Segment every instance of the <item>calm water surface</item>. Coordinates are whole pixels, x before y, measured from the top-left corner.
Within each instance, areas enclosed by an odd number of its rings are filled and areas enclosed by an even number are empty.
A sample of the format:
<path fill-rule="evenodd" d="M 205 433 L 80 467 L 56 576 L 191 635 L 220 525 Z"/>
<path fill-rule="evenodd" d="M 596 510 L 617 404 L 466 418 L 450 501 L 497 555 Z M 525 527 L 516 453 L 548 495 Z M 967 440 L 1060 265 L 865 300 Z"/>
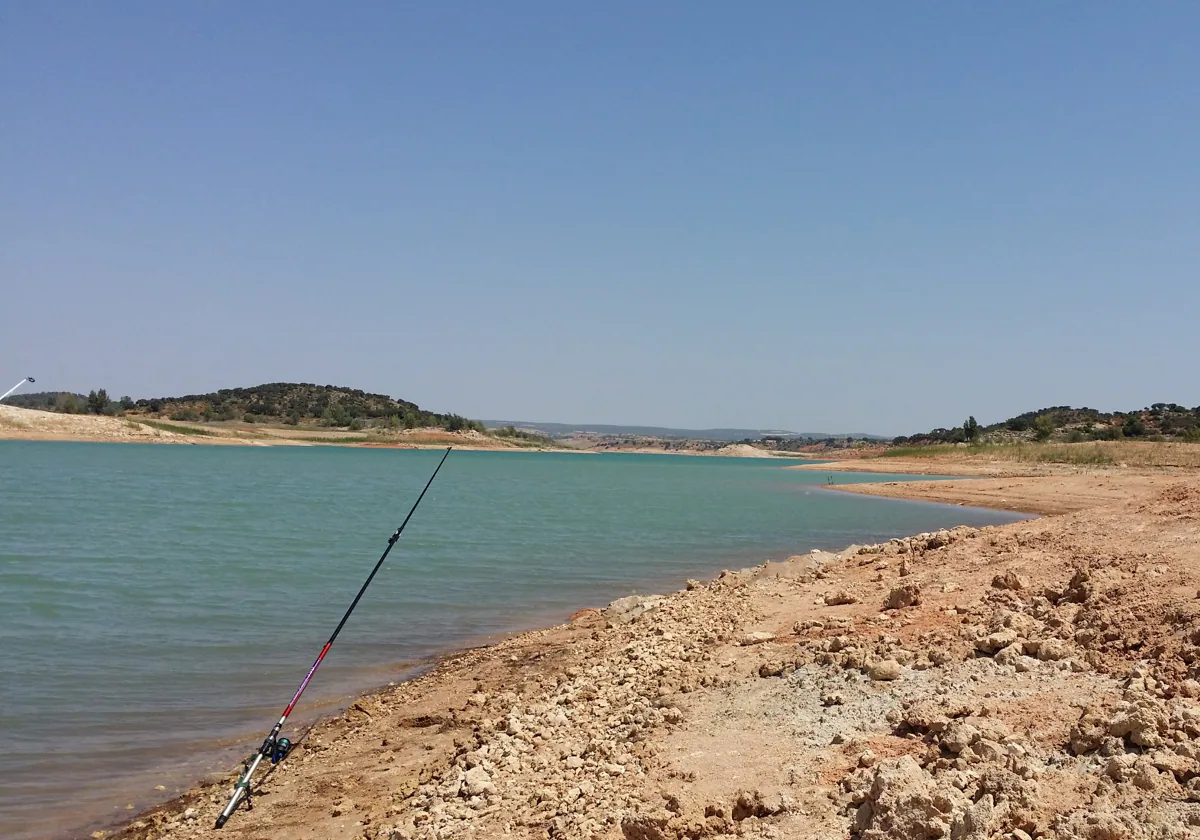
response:
<path fill-rule="evenodd" d="M 0 442 L 0 734 L 0 837 L 78 836 L 174 792 L 208 770 L 227 769 L 268 730 L 428 477 L 441 453 L 323 448 Z M 454 452 L 307 692 L 299 719 L 327 710 L 350 693 L 403 677 L 422 658 L 504 631 L 564 619 L 572 610 L 636 592 L 678 587 L 684 580 L 819 548 L 834 548 L 958 524 L 999 524 L 1020 518 L 1011 514 L 824 492 L 824 473 L 782 470 L 783 461 L 644 455 Z M 838 483 L 878 479 L 841 473 Z"/>

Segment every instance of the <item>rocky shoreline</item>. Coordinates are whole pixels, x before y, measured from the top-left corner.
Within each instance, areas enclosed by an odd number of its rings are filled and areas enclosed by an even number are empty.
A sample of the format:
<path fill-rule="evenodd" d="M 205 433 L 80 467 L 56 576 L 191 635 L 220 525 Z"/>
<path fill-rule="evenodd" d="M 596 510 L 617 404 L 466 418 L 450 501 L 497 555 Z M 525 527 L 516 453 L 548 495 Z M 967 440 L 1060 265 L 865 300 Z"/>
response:
<path fill-rule="evenodd" d="M 709 837 L 1000 838 L 1169 838 L 1193 836 L 1200 817 L 1200 486 L 1186 481 L 1118 505 L 1000 527 L 960 528 L 832 554 L 819 552 L 736 572 L 664 596 L 624 598 L 603 610 L 583 610 L 566 624 L 451 657 L 426 676 L 356 701 L 344 714 L 320 722 L 263 784 L 254 811 L 240 811 L 223 831 L 238 837 L 409 839 L 462 837 L 615 838 L 662 840 Z M 115 836 L 142 840 L 206 835 L 232 784 L 232 774 L 139 817 Z"/>

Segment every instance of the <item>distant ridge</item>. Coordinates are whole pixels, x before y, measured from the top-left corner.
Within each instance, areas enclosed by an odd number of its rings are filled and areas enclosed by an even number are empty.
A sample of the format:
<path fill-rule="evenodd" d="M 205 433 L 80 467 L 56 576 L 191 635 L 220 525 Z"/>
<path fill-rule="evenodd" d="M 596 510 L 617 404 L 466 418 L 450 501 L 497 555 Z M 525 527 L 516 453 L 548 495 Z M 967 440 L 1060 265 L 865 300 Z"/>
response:
<path fill-rule="evenodd" d="M 449 431 L 484 431 L 481 422 L 452 413 L 437 413 L 422 409 L 415 403 L 386 395 L 340 386 L 307 383 L 275 382 L 249 387 L 228 388 L 208 393 L 134 400 L 126 396 L 114 402 L 103 388 L 86 396 L 60 392 L 16 394 L 6 400 L 6 404 L 26 408 L 65 413 L 89 413 L 152 416 L 186 422 L 220 422 L 306 424 L 317 422 L 324 426 L 357 430 L 374 427 L 409 428 L 441 427 Z"/>
<path fill-rule="evenodd" d="M 500 428 L 510 426 L 520 429 L 534 430 L 555 437 L 567 436 L 576 433 L 583 433 L 616 436 L 634 436 L 677 439 L 736 441 L 751 439 L 757 440 L 765 436 L 800 439 L 808 438 L 818 440 L 852 437 L 858 439 L 885 440 L 883 436 L 860 433 L 793 432 L 785 430 L 745 429 L 734 428 L 690 429 L 648 426 L 592 424 L 574 424 L 505 420 L 483 420 L 484 425 L 489 428 Z"/>

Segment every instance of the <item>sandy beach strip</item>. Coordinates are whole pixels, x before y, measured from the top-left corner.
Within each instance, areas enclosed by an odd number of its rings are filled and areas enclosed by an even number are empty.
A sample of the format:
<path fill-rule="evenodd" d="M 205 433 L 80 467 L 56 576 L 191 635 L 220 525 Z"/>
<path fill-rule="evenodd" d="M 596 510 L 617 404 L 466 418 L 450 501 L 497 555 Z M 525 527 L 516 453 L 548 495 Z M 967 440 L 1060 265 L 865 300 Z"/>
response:
<path fill-rule="evenodd" d="M 1122 464 L 1100 465 L 1005 460 L 952 455 L 928 458 L 849 458 L 832 462 L 789 466 L 784 468 L 829 474 L 827 489 L 869 495 L 1051 515 L 1069 513 L 1149 495 L 1171 484 L 1200 474 L 1193 462 L 1200 466 L 1200 445 L 1149 444 L 1104 445 L 1097 452 L 1134 461 L 1134 465 Z M 846 484 L 838 482 L 838 475 L 845 472 L 889 474 L 956 476 L 950 479 Z"/>

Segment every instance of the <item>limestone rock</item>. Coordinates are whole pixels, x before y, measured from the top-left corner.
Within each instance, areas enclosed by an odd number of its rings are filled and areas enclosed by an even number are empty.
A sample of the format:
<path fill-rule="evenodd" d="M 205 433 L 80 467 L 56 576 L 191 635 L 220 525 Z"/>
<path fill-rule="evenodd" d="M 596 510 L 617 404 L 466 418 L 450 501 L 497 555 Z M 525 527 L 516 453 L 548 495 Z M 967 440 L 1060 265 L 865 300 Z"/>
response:
<path fill-rule="evenodd" d="M 858 598 L 854 594 L 846 590 L 840 590 L 834 593 L 829 593 L 824 596 L 824 603 L 828 606 L 834 606 L 858 603 Z"/>
<path fill-rule="evenodd" d="M 980 732 L 975 726 L 960 720 L 955 720 L 949 724 L 940 739 L 941 746 L 955 754 L 959 754 L 980 739 Z"/>
<path fill-rule="evenodd" d="M 764 631 L 753 631 L 743 635 L 739 642 L 741 646 L 750 646 L 772 641 L 775 639 L 775 634 Z"/>
<path fill-rule="evenodd" d="M 484 796 L 495 792 L 495 787 L 488 772 L 481 766 L 476 766 L 466 771 L 463 780 L 462 792 L 467 796 Z"/>
<path fill-rule="evenodd" d="M 1018 638 L 1017 632 L 1010 628 L 1005 628 L 978 639 L 975 644 L 976 649 L 985 654 L 994 654 L 1014 644 Z"/>
<path fill-rule="evenodd" d="M 660 596 L 644 596 L 633 595 L 611 602 L 605 611 L 609 618 L 618 623 L 628 623 L 643 614 L 657 608 L 664 599 Z"/>
<path fill-rule="evenodd" d="M 992 581 L 992 587 L 999 589 L 1017 591 L 1027 590 L 1030 584 L 1028 578 L 1019 574 L 1012 569 L 1001 575 L 996 575 Z"/>
<path fill-rule="evenodd" d="M 994 655 L 995 662 L 1005 665 L 1016 665 L 1017 662 L 1025 658 L 1022 644 L 1018 642 L 1014 642 L 1001 649 Z"/>
<path fill-rule="evenodd" d="M 764 678 L 779 677 L 789 668 L 789 663 L 779 662 L 768 663 L 764 663 L 759 667 L 758 672 L 759 676 Z"/>
<path fill-rule="evenodd" d="M 954 807 L 948 797 L 938 790 L 932 779 L 910 755 L 898 759 L 884 762 L 876 766 L 868 778 L 869 784 L 855 815 L 854 827 L 860 837 L 875 840 L 887 838 L 942 838 L 950 834 L 950 815 Z"/>
<path fill-rule="evenodd" d="M 1065 642 L 1058 639 L 1048 639 L 1040 642 L 1037 647 L 1037 659 L 1044 661 L 1057 661 L 1065 659 L 1069 656 L 1070 652 Z"/>
<path fill-rule="evenodd" d="M 868 676 L 873 680 L 880 681 L 889 681 L 898 679 L 902 674 L 903 670 L 902 666 L 894 659 L 886 659 L 875 662 L 868 669 Z"/>
<path fill-rule="evenodd" d="M 896 610 L 920 604 L 920 585 L 913 583 L 907 583 L 892 589 L 884 605 L 884 610 Z"/>

